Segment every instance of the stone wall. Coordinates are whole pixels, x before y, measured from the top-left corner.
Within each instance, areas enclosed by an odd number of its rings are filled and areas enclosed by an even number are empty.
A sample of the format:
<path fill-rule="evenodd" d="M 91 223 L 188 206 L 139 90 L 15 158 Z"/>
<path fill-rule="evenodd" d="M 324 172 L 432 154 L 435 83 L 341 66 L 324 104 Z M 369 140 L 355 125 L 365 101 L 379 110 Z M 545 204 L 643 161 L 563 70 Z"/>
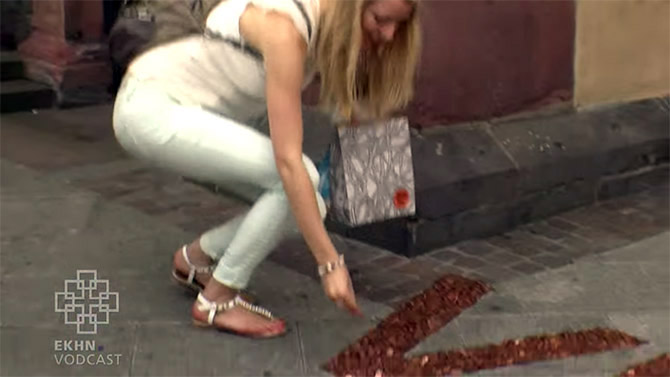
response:
<path fill-rule="evenodd" d="M 467 121 L 487 119 L 521 111 L 534 109 L 551 104 L 571 101 L 573 83 L 574 3 L 570 1 L 523 1 L 495 0 L 491 1 L 423 1 L 424 50 L 417 86 L 417 95 L 409 114 L 415 126 L 424 127 Z"/>

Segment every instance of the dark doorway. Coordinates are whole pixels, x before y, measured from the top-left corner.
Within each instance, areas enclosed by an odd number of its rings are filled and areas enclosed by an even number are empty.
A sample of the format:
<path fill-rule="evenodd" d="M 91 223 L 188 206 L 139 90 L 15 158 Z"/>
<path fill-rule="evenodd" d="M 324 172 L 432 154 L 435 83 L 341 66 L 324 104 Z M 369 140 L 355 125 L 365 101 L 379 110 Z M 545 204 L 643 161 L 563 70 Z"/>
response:
<path fill-rule="evenodd" d="M 105 34 L 108 34 L 117 18 L 118 14 L 123 3 L 123 0 L 103 0 L 103 10 L 104 30 Z"/>

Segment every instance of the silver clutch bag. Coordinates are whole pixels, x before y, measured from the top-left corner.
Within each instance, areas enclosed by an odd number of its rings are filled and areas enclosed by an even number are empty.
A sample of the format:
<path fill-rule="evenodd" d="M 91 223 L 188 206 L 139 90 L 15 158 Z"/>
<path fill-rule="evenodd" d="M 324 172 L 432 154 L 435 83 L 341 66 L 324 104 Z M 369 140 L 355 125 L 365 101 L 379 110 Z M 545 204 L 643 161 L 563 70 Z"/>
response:
<path fill-rule="evenodd" d="M 330 216 L 338 222 L 351 226 L 357 226 L 415 214 L 415 191 L 409 128 L 407 117 L 401 117 L 361 125 L 354 127 L 338 127 L 337 137 L 330 150 L 329 188 L 330 192 Z"/>

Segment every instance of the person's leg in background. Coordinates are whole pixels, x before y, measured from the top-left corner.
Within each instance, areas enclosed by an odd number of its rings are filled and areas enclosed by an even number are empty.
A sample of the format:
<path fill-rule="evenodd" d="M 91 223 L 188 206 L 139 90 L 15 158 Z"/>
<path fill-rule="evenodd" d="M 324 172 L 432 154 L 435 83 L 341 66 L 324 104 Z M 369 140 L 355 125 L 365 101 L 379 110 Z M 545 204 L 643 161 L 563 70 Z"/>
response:
<path fill-rule="evenodd" d="M 209 181 L 225 187 L 233 181 L 257 187 L 264 191 L 247 214 L 205 233 L 200 239 L 200 247 L 205 254 L 200 255 L 194 250 L 192 263 L 206 254 L 212 261 L 220 257 L 214 274 L 216 282 L 209 282 L 202 294 L 209 300 L 213 301 L 229 299 L 231 292 L 245 288 L 253 271 L 286 234 L 288 229 L 295 227 L 289 204 L 276 168 L 270 139 L 256 130 L 200 108 L 182 106 L 156 90 L 152 90 L 133 82 L 134 78 L 129 78 L 130 83 L 124 83 L 115 105 L 114 124 L 119 142 L 130 152 L 159 166 L 198 180 Z M 215 325 L 238 331 L 255 333 L 283 331 L 276 324 L 252 313 L 231 310 L 218 314 L 214 320 Z M 305 164 L 315 189 L 315 195 L 324 217 L 325 206 L 317 191 L 319 175 L 313 163 L 304 155 Z"/>
<path fill-rule="evenodd" d="M 103 30 L 105 35 L 109 35 L 112 28 L 119 14 L 121 8 L 123 4 L 123 0 L 103 0 Z M 108 89 L 109 93 L 115 94 L 118 89 L 122 79 L 125 69 L 112 59 L 110 59 L 112 70 L 112 81 Z"/>

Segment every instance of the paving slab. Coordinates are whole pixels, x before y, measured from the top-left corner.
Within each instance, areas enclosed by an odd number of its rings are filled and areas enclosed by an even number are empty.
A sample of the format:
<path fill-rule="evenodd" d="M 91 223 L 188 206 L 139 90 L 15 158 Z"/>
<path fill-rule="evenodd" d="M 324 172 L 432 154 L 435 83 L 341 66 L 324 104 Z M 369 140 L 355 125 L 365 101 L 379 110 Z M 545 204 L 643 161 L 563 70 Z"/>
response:
<path fill-rule="evenodd" d="M 478 303 L 462 313 L 458 318 L 464 318 L 470 316 L 505 315 L 519 315 L 525 313 L 527 309 L 523 302 L 516 297 L 509 294 L 497 292 L 493 292 L 488 294 L 479 300 Z"/>
<path fill-rule="evenodd" d="M 264 262 L 255 273 L 249 287 L 249 291 L 263 299 L 261 303 L 277 310 L 277 314 L 290 321 L 335 320 L 346 320 L 352 323 L 364 321 L 364 319 L 354 318 L 344 311 L 336 309 L 333 303 L 329 301 L 325 295 L 321 286 L 308 277 L 294 272 L 282 266 L 277 265 L 271 262 Z M 386 305 L 373 302 L 363 298 L 357 297 L 361 309 L 367 318 L 381 319 L 390 313 L 392 309 Z"/>
<path fill-rule="evenodd" d="M 64 233 L 78 233 L 83 231 L 96 232 L 109 239 L 151 237 L 162 233 L 161 224 L 154 219 L 128 207 L 108 202 L 95 193 L 83 190 L 75 190 L 56 179 L 48 179 L 19 165 L 4 161 L 2 165 L 2 171 L 0 204 L 2 208 L 0 224 L 3 240 L 12 240 L 28 236 L 56 235 Z"/>
<path fill-rule="evenodd" d="M 543 361 L 526 365 L 501 368 L 490 370 L 485 370 L 470 374 L 466 374 L 469 376 L 494 377 L 509 377 L 524 376 L 543 377 L 566 376 L 573 376 L 568 371 L 564 361 Z"/>
<path fill-rule="evenodd" d="M 70 195 L 71 190 L 67 189 L 63 186 L 55 187 L 50 186 L 49 181 L 42 176 L 35 174 L 33 170 L 20 164 L 15 163 L 3 158 L 0 161 L 0 183 L 2 190 L 2 197 L 7 197 L 17 193 L 25 196 L 32 195 L 36 197 L 45 196 L 52 197 L 57 196 Z"/>
<path fill-rule="evenodd" d="M 86 226 L 99 200 L 95 195 L 82 195 L 74 194 L 60 197 L 43 197 L 39 198 L 29 197 L 3 196 L 0 202 L 2 206 L 2 223 L 0 229 L 4 237 L 19 237 L 28 234 L 33 236 L 38 235 L 54 235 L 74 229 L 80 229 Z"/>
<path fill-rule="evenodd" d="M 3 163 L 3 169 L 1 274 L 0 311 L 3 352 L 2 375 L 265 375 L 324 375 L 318 367 L 339 350 L 334 345 L 342 346 L 369 329 L 392 311 L 388 306 L 358 298 L 365 318 L 353 318 L 327 299 L 320 284 L 313 279 L 270 261 L 264 261 L 255 273 L 248 291 L 264 306 L 288 322 L 290 332 L 285 336 L 274 340 L 254 341 L 223 333 L 198 329 L 191 325 L 190 309 L 195 297 L 171 282 L 169 276 L 172 254 L 180 244 L 194 239 L 194 234 L 127 206 L 106 200 L 97 194 L 71 186 L 60 177 L 45 178 L 39 173 L 12 163 Z M 65 279 L 75 279 L 81 269 L 95 270 L 98 279 L 108 280 L 106 290 L 118 294 L 118 312 L 109 313 L 109 324 L 99 324 L 96 334 L 77 334 L 77 326 L 64 324 L 64 313 L 56 313 L 57 293 L 82 287 L 65 284 Z M 54 358 L 54 339 L 71 340 L 91 340 L 104 347 L 104 352 L 122 353 L 121 363 L 112 368 L 107 365 L 79 367 L 58 365 Z M 12 189 L 8 195 L 4 190 L 6 181 Z M 42 347 L 38 353 L 30 352 L 33 347 Z M 339 337 L 340 343 L 332 342 L 332 337 Z"/>
<path fill-rule="evenodd" d="M 353 318 L 338 309 L 325 297 L 303 240 L 288 240 L 256 271 L 249 290 L 262 304 L 289 322 L 291 332 L 281 339 L 259 343 L 191 327 L 189 309 L 194 297 L 175 287 L 168 278 L 172 253 L 178 246 L 193 239 L 200 230 L 224 220 L 241 208 L 235 199 L 207 193 L 173 175 L 149 167 L 124 155 L 116 146 L 107 123 L 97 120 L 108 116 L 109 108 L 45 113 L 53 124 L 27 113 L 3 119 L 2 158 L 0 162 L 0 233 L 0 325 L 3 346 L 12 345 L 11 352 L 2 351 L 2 375 L 277 375 L 328 375 L 318 367 L 391 312 L 390 306 L 371 302 L 364 297 L 395 305 L 445 271 L 492 280 L 495 290 L 412 351 L 468 346 L 535 332 L 586 328 L 604 324 L 651 341 L 647 345 L 626 351 L 484 371 L 477 375 L 613 375 L 623 363 L 640 362 L 670 349 L 669 306 L 667 294 L 670 284 L 667 224 L 668 220 L 667 173 L 659 186 L 627 198 L 619 198 L 587 208 L 579 209 L 490 239 L 454 244 L 454 254 L 436 252 L 425 258 L 390 257 L 386 250 L 335 236 L 334 240 L 351 265 L 365 318 Z M 111 324 L 103 326 L 95 340 L 112 351 L 128 355 L 121 369 L 56 369 L 51 342 L 35 355 L 39 360 L 27 366 L 21 364 L 33 346 L 38 348 L 51 333 L 63 339 L 78 338 L 72 326 L 63 324 L 62 314 L 54 313 L 54 295 L 80 268 L 95 268 L 119 295 L 121 312 L 111 314 Z M 463 155 L 482 159 L 480 151 L 462 148 Z M 473 134 L 467 138 L 478 141 L 490 138 L 485 135 Z"/>
<path fill-rule="evenodd" d="M 124 325 L 117 325 L 112 328 L 103 329 L 94 337 L 76 337 L 71 330 L 62 325 L 58 327 L 22 326 L 7 326 L 3 324 L 0 333 L 0 341 L 2 348 L 0 355 L 0 375 L 8 376 L 130 376 L 133 348 L 136 326 L 132 324 Z M 93 351 L 66 351 L 64 346 L 56 347 L 56 342 L 75 339 L 95 342 Z"/>
<path fill-rule="evenodd" d="M 587 258 L 572 265 L 493 285 L 495 290 L 441 330 L 425 340 L 412 350 L 411 354 L 442 351 L 464 347 L 475 347 L 533 335 L 582 330 L 597 327 L 606 327 L 622 331 L 648 342 L 634 349 L 615 351 L 477 372 L 477 376 L 548 376 L 559 375 L 582 376 L 609 376 L 622 371 L 629 365 L 642 362 L 664 352 L 670 352 L 670 309 L 668 257 L 670 253 L 670 231 L 627 246 Z"/>
<path fill-rule="evenodd" d="M 157 278 L 164 277 L 166 271 L 170 270 L 172 257 L 171 252 L 176 251 L 179 245 L 189 240 L 182 232 L 163 232 L 160 237 L 144 237 L 140 234 L 109 232 L 103 227 L 74 224 L 69 224 L 74 226 L 53 230 L 51 234 L 41 235 L 37 234 L 22 238 L 21 233 L 15 236 L 3 235 L 2 245 L 6 250 L 2 255 L 2 271 L 4 277 L 18 276 L 23 277 L 31 277 L 62 276 L 65 271 L 73 271 L 77 268 L 103 268 L 116 274 L 148 275 Z M 106 211 L 105 205 L 100 205 L 95 211 Z M 3 214 L 7 211 L 3 207 Z"/>
<path fill-rule="evenodd" d="M 320 368 L 326 361 L 343 350 L 353 341 L 362 336 L 376 324 L 374 320 L 360 321 L 353 322 L 345 320 L 314 320 L 299 322 L 299 329 L 301 336 L 301 346 L 305 356 L 305 373 L 310 376 L 321 375 L 330 375 Z"/>
<path fill-rule="evenodd" d="M 55 109 L 9 114 L 3 114 L 1 127 L 3 136 L 0 140 L 0 155 L 36 169 L 59 169 L 108 162 L 128 157 L 113 137 L 112 118 L 113 106 L 108 105 L 75 108 L 66 110 Z"/>
<path fill-rule="evenodd" d="M 258 341 L 237 337 L 233 335 L 186 326 L 170 324 L 143 324 L 139 326 L 134 352 L 132 374 L 147 376 L 271 376 L 302 375 L 302 361 L 297 333 L 293 331 L 282 337 Z"/>
<path fill-rule="evenodd" d="M 567 187 L 558 187 L 529 207 L 511 214 L 506 208 L 493 206 L 484 211 L 465 212 L 448 221 L 411 224 L 397 221 L 381 230 L 362 226 L 359 236 L 380 241 L 387 250 L 347 239 L 342 242 L 333 237 L 339 250 L 346 254 L 358 293 L 369 299 L 391 305 L 396 305 L 431 283 L 437 274 L 451 272 L 498 282 L 563 266 L 586 256 L 610 250 L 666 230 L 669 225 L 667 164 L 661 165 L 646 179 L 635 186 L 643 191 L 627 197 L 615 198 L 520 227 L 516 230 L 501 234 L 496 230 L 518 217 L 548 210 L 558 204 L 579 204 L 567 194 Z M 92 107 L 3 116 L 1 157 L 39 170 L 41 175 L 34 178 L 34 184 L 21 186 L 21 174 L 6 168 L 8 163 L 2 162 L 2 177 L 13 177 L 2 184 L 4 196 L 22 190 L 43 196 L 72 195 L 44 187 L 46 177 L 58 178 L 80 188 L 100 194 L 103 199 L 135 209 L 160 222 L 166 222 L 186 232 L 200 233 L 237 215 L 248 208 L 240 200 L 230 195 L 214 194 L 175 175 L 135 160 L 120 151 L 111 129 L 111 107 Z M 391 249 L 403 248 L 411 242 L 436 241 L 456 230 L 461 236 L 474 235 L 486 229 L 495 236 L 477 242 L 487 244 L 502 236 L 511 238 L 502 254 L 464 242 L 452 245 L 466 256 L 480 259 L 459 260 L 457 267 L 451 258 L 426 258 L 433 263 L 427 267 L 420 256 L 399 265 L 387 258 Z M 461 125 L 452 130 L 461 136 L 455 139 L 437 134 L 425 139 L 426 153 L 437 153 L 441 141 L 443 150 L 447 142 L 461 151 L 464 165 L 477 161 L 485 164 L 476 170 L 486 169 L 487 162 L 495 165 L 488 154 L 480 155 L 477 145 L 490 141 L 492 133 L 484 134 L 473 125 Z M 278 247 L 272 254 L 271 260 L 299 273 L 318 279 L 315 275 L 313 261 L 303 241 Z M 308 113 L 310 127 L 306 127 L 305 151 L 316 161 L 334 135 L 331 128 L 324 129 L 325 120 Z M 98 220 L 98 225 L 118 234 L 114 237 L 135 236 L 138 231 L 128 229 L 123 221 L 113 225 L 118 216 L 108 216 Z M 622 131 L 629 140 L 645 141 L 647 125 Z M 611 176 L 601 189 L 630 178 Z M 426 238 L 422 227 L 428 227 L 437 239 Z M 399 267 L 413 272 L 401 277 L 395 270 Z M 473 142 L 470 149 L 458 139 L 462 137 Z M 651 122 L 656 116 L 651 113 L 640 118 Z M 469 179 L 476 179 L 466 169 L 462 173 Z M 142 225 L 149 230 L 155 232 L 151 222 Z M 644 101 L 637 105 L 641 111 L 647 109 Z M 584 188 L 584 182 L 577 182 L 575 188 Z M 531 237 L 516 237 L 521 233 L 528 233 Z M 481 193 L 491 187 L 471 191 Z M 532 120 L 526 119 L 527 126 L 533 126 Z M 592 190 L 587 187 L 586 193 L 592 197 Z"/>
<path fill-rule="evenodd" d="M 452 324 L 448 324 L 436 334 L 428 338 L 412 350 L 409 354 L 414 355 L 430 352 L 443 351 L 456 348 L 466 348 L 484 346 L 490 344 L 497 344 L 509 339 L 517 339 L 545 333 L 557 333 L 567 331 L 577 331 L 607 324 L 608 318 L 605 314 L 578 313 L 573 315 L 553 314 L 523 313 L 515 314 L 511 313 L 480 315 L 470 315 L 464 313 Z"/>
<path fill-rule="evenodd" d="M 189 313 L 193 298 L 184 295 L 183 291 L 171 286 L 167 277 L 158 281 L 152 277 L 143 278 L 115 275 L 113 270 L 104 268 L 97 269 L 98 279 L 109 279 L 109 291 L 118 293 L 119 313 L 110 313 L 110 322 L 119 324 L 149 321 L 165 321 L 185 323 L 190 321 Z M 59 276 L 40 277 L 36 276 L 30 277 L 17 276 L 4 278 L 2 282 L 2 293 L 0 313 L 3 319 L 2 326 L 20 326 L 26 328 L 37 326 L 66 327 L 63 323 L 63 314 L 55 313 L 55 292 L 64 292 L 64 279 L 76 279 L 76 266 L 70 270 L 65 271 Z"/>

